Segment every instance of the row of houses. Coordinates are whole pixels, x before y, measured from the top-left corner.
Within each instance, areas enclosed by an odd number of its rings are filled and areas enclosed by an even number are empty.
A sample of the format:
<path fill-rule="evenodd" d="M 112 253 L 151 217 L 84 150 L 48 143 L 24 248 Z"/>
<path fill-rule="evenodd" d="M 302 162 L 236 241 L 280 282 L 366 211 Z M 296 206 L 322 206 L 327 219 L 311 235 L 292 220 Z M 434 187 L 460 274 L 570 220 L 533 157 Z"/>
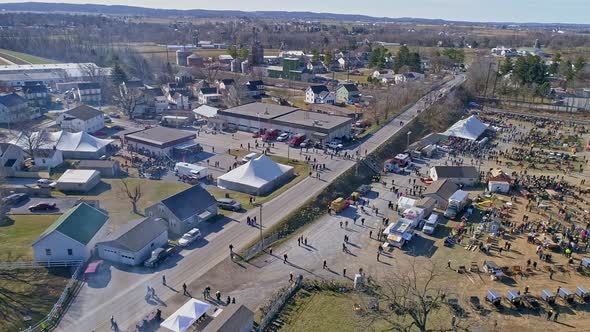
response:
<path fill-rule="evenodd" d="M 71 261 L 80 260 L 85 261 L 94 255 L 112 262 L 134 266 L 142 264 L 149 256 L 153 250 L 166 244 L 171 236 L 178 236 L 197 226 L 203 222 L 217 217 L 217 201 L 212 195 L 200 186 L 194 186 L 167 198 L 145 209 L 145 217 L 127 222 L 120 228 L 110 232 L 107 225 L 109 217 L 107 213 L 98 207 L 86 202 L 82 202 L 62 215 L 39 236 L 32 244 L 34 255 L 37 261 Z"/>
<path fill-rule="evenodd" d="M 349 104 L 353 104 L 359 102 L 361 98 L 361 94 L 358 88 L 355 84 L 341 84 L 336 88 L 335 92 L 330 92 L 326 85 L 313 85 L 307 88 L 305 94 L 305 102 L 309 104 L 332 104 L 336 103 Z"/>

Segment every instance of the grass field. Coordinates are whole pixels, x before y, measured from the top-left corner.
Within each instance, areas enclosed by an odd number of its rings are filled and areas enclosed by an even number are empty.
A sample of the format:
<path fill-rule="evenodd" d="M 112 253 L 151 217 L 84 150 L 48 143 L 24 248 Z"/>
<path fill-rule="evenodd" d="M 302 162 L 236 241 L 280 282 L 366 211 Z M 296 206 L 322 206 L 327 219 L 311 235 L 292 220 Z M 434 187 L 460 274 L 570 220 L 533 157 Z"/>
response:
<path fill-rule="evenodd" d="M 0 49 L 0 56 L 1 58 L 4 54 L 5 55 L 9 57 L 14 57 L 20 59 L 25 64 L 42 64 L 57 63 L 57 61 L 49 59 L 39 57 L 23 53 L 8 50 Z M 8 60 L 12 61 L 10 58 L 6 60 Z"/>
<path fill-rule="evenodd" d="M 70 278 L 72 272 L 70 268 L 64 269 L 41 269 L 10 271 L 3 271 L 3 275 L 0 278 L 0 302 L 2 302 L 1 313 L 3 318 L 0 322 L 0 331 L 20 331 L 30 326 L 35 324 L 47 315 L 59 298 Z"/>
<path fill-rule="evenodd" d="M 166 47 L 162 45 L 158 45 L 153 43 L 142 43 L 138 44 L 132 45 L 133 48 L 146 57 L 156 57 L 165 60 L 168 55 L 168 61 L 174 62 L 175 58 L 175 50 L 170 50 L 166 53 Z M 228 54 L 228 49 L 193 49 L 192 51 L 197 54 L 205 58 L 212 57 L 217 57 L 223 54 Z M 279 50 L 273 49 L 265 49 L 265 54 L 270 56 L 279 54 Z"/>
<path fill-rule="evenodd" d="M 103 179 L 101 183 L 96 187 L 87 195 L 81 197 L 85 199 L 93 200 L 95 199 L 100 200 L 100 207 L 108 211 L 110 220 L 109 225 L 115 229 L 133 219 L 142 217 L 132 212 L 131 204 L 122 189 L 122 179 Z M 126 180 L 131 189 L 140 184 L 142 192 L 142 196 L 138 204 L 138 209 L 141 214 L 145 208 L 154 204 L 165 198 L 191 187 L 187 184 L 177 182 L 161 181 L 133 178 L 128 178 Z"/>
<path fill-rule="evenodd" d="M 0 261 L 13 260 L 25 261 L 33 259 L 33 254 L 31 244 L 44 230 L 56 220 L 60 216 L 52 215 L 18 215 L 9 217 L 11 218 L 0 224 Z"/>

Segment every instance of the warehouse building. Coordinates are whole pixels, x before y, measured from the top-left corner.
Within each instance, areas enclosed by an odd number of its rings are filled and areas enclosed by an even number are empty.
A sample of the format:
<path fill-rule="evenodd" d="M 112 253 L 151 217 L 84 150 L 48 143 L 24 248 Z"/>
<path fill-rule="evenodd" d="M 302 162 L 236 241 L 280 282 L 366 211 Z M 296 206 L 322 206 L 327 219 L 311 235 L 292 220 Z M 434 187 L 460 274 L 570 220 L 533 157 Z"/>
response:
<path fill-rule="evenodd" d="M 218 111 L 218 116 L 223 119 L 228 127 L 238 128 L 238 130 L 255 132 L 260 129 L 277 129 L 284 132 L 302 134 L 322 142 L 327 142 L 335 138 L 350 137 L 351 133 L 352 118 L 320 113 L 304 111 L 297 108 L 270 104 L 258 103 L 251 103 L 228 109 Z"/>
<path fill-rule="evenodd" d="M 198 147 L 198 144 L 193 140 L 196 138 L 196 134 L 181 130 L 162 127 L 155 127 L 124 135 L 124 138 L 128 146 L 131 146 L 135 151 L 157 155 L 167 155 L 172 156 L 175 149 L 180 150 L 184 150 Z"/>
<path fill-rule="evenodd" d="M 99 171 L 93 170 L 87 170 L 69 169 L 64 172 L 64 174 L 57 180 L 56 185 L 57 189 L 63 192 L 76 192 L 85 193 L 89 191 L 95 187 L 101 180 Z"/>

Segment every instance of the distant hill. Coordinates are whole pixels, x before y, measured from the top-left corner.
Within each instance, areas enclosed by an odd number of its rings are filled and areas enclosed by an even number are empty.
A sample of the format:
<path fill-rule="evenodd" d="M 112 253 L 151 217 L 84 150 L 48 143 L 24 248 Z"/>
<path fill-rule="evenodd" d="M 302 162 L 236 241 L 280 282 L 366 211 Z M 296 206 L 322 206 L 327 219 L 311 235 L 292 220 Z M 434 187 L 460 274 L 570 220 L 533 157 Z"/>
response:
<path fill-rule="evenodd" d="M 161 17 L 170 17 L 179 16 L 201 18 L 256 18 L 260 19 L 307 20 L 315 21 L 324 20 L 340 21 L 387 22 L 428 24 L 480 24 L 484 23 L 491 24 L 511 24 L 511 22 L 473 22 L 451 21 L 440 19 L 373 17 L 365 15 L 304 12 L 274 11 L 258 11 L 210 10 L 197 9 L 185 10 L 163 9 L 118 5 L 80 4 L 50 3 L 38 2 L 0 3 L 0 11 L 25 12 L 55 12 L 78 13 L 132 16 Z M 551 24 L 535 23 L 514 23 L 524 26 L 554 26 L 558 25 L 562 27 L 589 27 L 589 24 L 565 24 L 555 23 Z"/>

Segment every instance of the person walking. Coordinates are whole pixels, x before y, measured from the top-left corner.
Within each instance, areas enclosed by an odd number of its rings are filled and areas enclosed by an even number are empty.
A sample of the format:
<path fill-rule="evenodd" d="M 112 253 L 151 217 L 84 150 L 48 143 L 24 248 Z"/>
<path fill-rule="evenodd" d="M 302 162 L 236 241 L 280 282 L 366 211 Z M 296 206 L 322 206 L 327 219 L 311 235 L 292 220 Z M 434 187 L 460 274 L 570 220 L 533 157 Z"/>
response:
<path fill-rule="evenodd" d="M 343 277 L 346 277 L 346 268 L 343 268 Z"/>
<path fill-rule="evenodd" d="M 552 271 L 554 270 L 550 270 L 549 273 L 549 279 L 552 280 L 554 272 Z"/>
<path fill-rule="evenodd" d="M 166 279 L 165 275 L 162 275 L 162 281 L 163 285 L 167 286 L 166 285 Z"/>
<path fill-rule="evenodd" d="M 218 302 L 221 302 L 221 295 L 220 291 L 216 291 L 216 298 Z"/>
<path fill-rule="evenodd" d="M 292 282 L 293 282 L 293 274 L 294 273 L 290 272 L 289 277 L 289 281 Z"/>
<path fill-rule="evenodd" d="M 372 230 L 370 230 L 369 232 L 369 236 L 372 240 Z"/>
<path fill-rule="evenodd" d="M 378 252 L 377 255 L 377 260 L 379 263 L 380 259 L 380 252 Z"/>
<path fill-rule="evenodd" d="M 232 299 L 232 304 L 235 304 L 236 302 L 236 300 L 234 296 Z"/>
<path fill-rule="evenodd" d="M 546 320 L 550 320 L 553 314 L 552 310 L 549 310 L 547 313 Z"/>
<path fill-rule="evenodd" d="M 110 319 L 111 325 L 111 329 L 113 329 L 115 327 L 116 323 L 113 315 L 111 315 Z"/>
<path fill-rule="evenodd" d="M 559 315 L 559 311 L 556 310 L 554 314 L 553 319 L 555 322 L 558 320 Z"/>
<path fill-rule="evenodd" d="M 287 262 L 288 257 L 286 253 L 283 255 L 284 260 L 284 264 L 288 263 Z"/>
<path fill-rule="evenodd" d="M 301 238 L 298 238 L 297 242 L 298 240 L 298 246 L 301 246 Z"/>
<path fill-rule="evenodd" d="M 451 270 L 451 260 L 448 260 L 447 266 L 449 270 L 450 268 Z"/>
<path fill-rule="evenodd" d="M 323 269 L 327 269 L 327 262 L 325 259 L 323 262 Z"/>
<path fill-rule="evenodd" d="M 305 246 L 307 246 L 307 236 L 306 238 L 305 236 L 304 241 Z"/>
<path fill-rule="evenodd" d="M 183 283 L 182 287 L 183 289 L 183 295 L 187 295 L 188 294 L 187 290 L 187 286 L 186 283 Z"/>

